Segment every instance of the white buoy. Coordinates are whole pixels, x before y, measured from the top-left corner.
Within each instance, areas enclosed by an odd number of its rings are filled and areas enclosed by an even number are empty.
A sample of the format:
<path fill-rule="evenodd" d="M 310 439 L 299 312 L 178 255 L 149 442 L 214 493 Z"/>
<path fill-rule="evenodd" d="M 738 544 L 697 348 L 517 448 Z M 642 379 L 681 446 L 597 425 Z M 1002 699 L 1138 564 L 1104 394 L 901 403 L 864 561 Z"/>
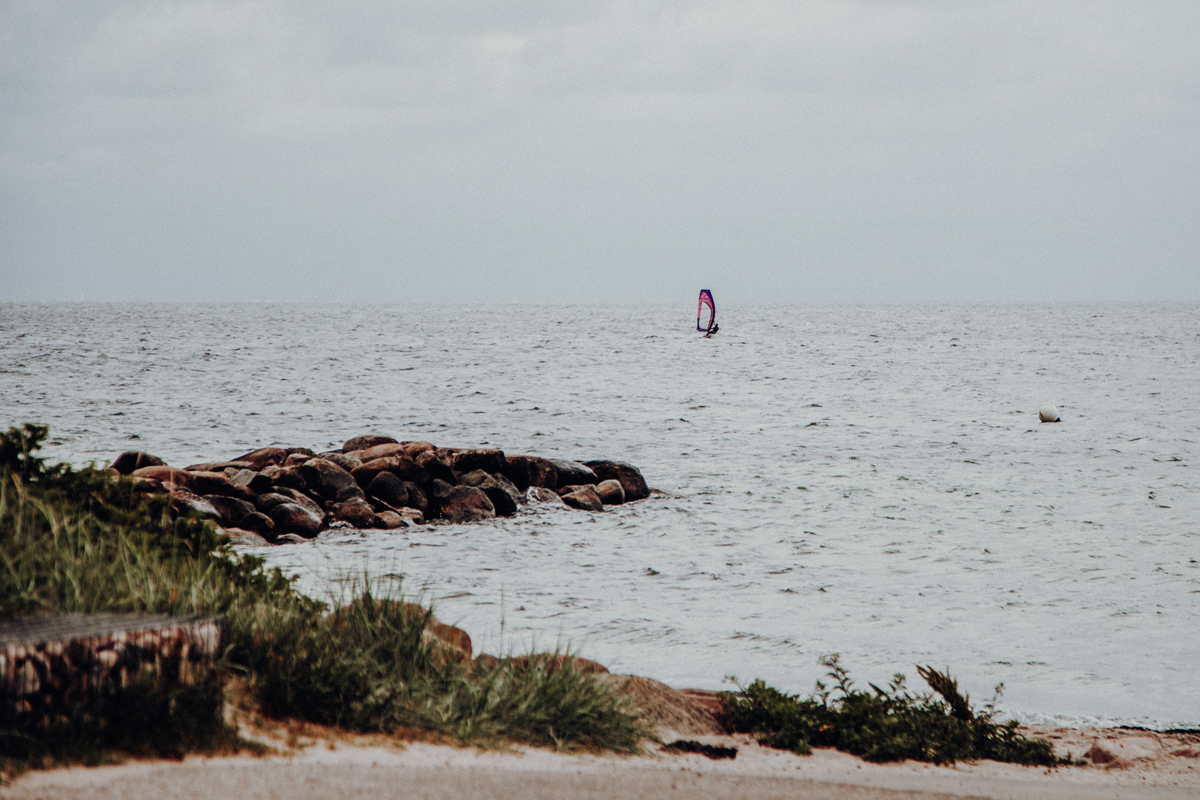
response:
<path fill-rule="evenodd" d="M 1039 420 L 1044 423 L 1053 422 L 1060 422 L 1060 416 L 1056 406 L 1050 404 L 1045 404 L 1039 410 Z"/>

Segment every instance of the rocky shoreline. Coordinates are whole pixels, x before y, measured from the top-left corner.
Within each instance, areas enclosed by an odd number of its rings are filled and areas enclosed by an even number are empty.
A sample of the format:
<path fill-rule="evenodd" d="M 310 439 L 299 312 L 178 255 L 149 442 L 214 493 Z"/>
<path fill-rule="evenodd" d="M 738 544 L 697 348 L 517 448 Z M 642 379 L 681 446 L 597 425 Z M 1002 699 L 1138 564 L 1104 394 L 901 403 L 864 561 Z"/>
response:
<path fill-rule="evenodd" d="M 144 495 L 166 494 L 173 514 L 197 515 L 221 526 L 237 544 L 286 544 L 308 540 L 333 527 L 392 530 L 436 520 L 459 524 L 513 515 L 524 503 L 549 503 L 592 512 L 645 498 L 651 493 L 640 471 L 629 463 L 607 460 L 579 462 L 505 453 L 495 448 L 440 448 L 427 441 L 400 441 L 385 435 L 363 435 L 347 440 L 340 449 L 319 453 L 304 447 L 265 447 L 228 460 L 175 468 L 147 452 L 124 451 L 110 464 L 114 477 L 127 476 Z"/>

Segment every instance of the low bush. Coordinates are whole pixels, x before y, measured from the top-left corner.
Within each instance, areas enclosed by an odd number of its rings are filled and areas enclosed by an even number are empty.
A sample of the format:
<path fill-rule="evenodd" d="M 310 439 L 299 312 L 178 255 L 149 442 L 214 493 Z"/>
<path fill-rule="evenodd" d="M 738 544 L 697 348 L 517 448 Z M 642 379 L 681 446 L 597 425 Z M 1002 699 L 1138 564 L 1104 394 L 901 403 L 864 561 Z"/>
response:
<path fill-rule="evenodd" d="M 720 694 L 727 721 L 736 731 L 756 734 L 763 745 L 805 754 L 814 746 L 831 746 L 877 763 L 909 759 L 945 764 L 963 760 L 987 759 L 1033 765 L 1053 765 L 1065 762 L 1055 757 L 1050 743 L 1020 736 L 1017 722 L 995 723 L 994 700 L 977 713 L 949 675 L 929 667 L 918 667 L 918 672 L 934 692 L 914 695 L 906 692 L 904 675 L 897 674 L 886 690 L 869 683 L 871 691 L 857 690 L 836 655 L 821 658 L 834 684 L 831 689 L 818 680 L 814 694 L 806 698 L 785 694 L 757 680 L 737 693 Z"/>

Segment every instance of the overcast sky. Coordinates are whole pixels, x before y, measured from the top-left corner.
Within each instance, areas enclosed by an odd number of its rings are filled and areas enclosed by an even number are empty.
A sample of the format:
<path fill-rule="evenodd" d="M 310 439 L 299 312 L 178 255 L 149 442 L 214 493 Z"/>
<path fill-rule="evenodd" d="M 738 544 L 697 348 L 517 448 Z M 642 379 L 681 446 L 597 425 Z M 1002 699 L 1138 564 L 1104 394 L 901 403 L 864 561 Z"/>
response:
<path fill-rule="evenodd" d="M 334 2 L 143 2 L 0 0 L 0 300 L 648 301 L 693 303 L 698 288 L 712 288 L 719 301 L 1200 300 L 1200 4 L 1195 0 L 826 0 L 646 3 L 345 0 Z"/>

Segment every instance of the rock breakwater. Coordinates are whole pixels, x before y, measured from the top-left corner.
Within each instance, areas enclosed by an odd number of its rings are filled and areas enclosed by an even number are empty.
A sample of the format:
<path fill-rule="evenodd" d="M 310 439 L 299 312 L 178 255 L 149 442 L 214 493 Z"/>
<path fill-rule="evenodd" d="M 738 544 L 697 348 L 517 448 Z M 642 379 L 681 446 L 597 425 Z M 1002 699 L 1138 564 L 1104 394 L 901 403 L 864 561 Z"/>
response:
<path fill-rule="evenodd" d="M 388 436 L 366 435 L 353 437 L 337 450 L 319 453 L 304 447 L 264 447 L 224 461 L 173 467 L 151 454 L 134 451 L 121 453 L 110 465 L 115 477 L 127 476 L 143 494 L 166 494 L 172 514 L 197 515 L 219 524 L 236 542 L 248 544 L 284 544 L 310 539 L 333 526 L 362 529 L 395 529 L 437 520 L 460 524 L 516 514 L 523 504 L 550 503 L 592 512 L 645 498 L 651 493 L 639 469 L 627 463 L 607 460 L 579 462 L 509 454 L 494 448 L 440 448 L 427 441 L 400 441 Z"/>

